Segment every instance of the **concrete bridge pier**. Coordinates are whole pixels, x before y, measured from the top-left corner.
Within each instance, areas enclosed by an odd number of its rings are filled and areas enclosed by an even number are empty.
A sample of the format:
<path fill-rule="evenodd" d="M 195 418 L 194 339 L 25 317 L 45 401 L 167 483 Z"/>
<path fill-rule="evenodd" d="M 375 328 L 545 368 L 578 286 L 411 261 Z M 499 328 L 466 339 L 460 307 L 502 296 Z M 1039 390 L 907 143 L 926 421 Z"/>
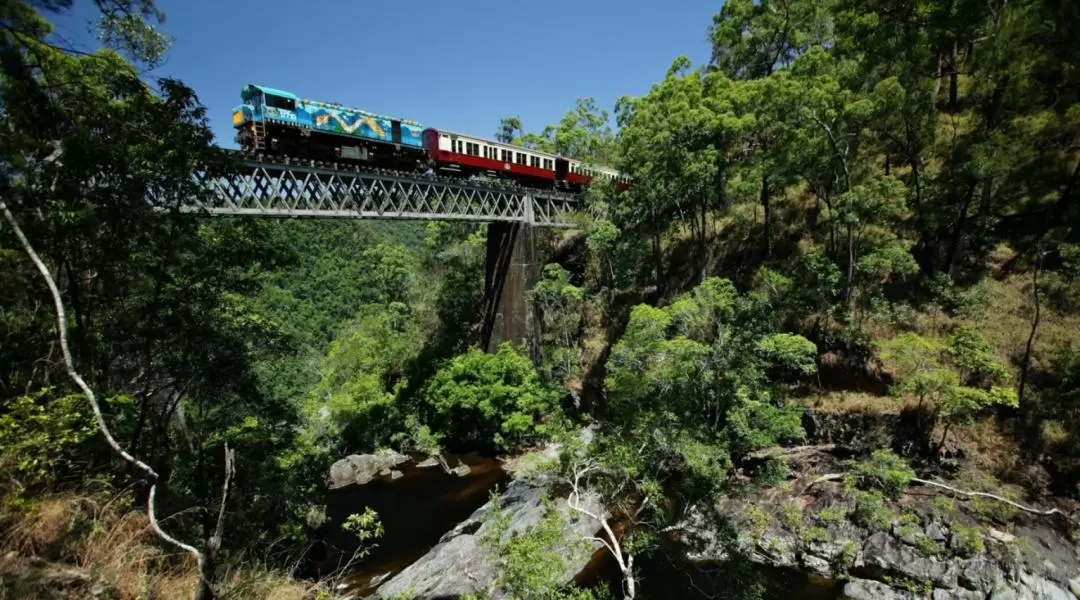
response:
<path fill-rule="evenodd" d="M 527 294 L 536 283 L 539 273 L 536 258 L 533 227 L 529 223 L 515 222 L 490 222 L 488 226 L 485 278 L 484 317 L 482 333 L 482 344 L 486 351 L 492 352 L 505 340 L 522 349 L 532 358 L 536 359 L 535 316 L 531 303 L 527 299 Z"/>

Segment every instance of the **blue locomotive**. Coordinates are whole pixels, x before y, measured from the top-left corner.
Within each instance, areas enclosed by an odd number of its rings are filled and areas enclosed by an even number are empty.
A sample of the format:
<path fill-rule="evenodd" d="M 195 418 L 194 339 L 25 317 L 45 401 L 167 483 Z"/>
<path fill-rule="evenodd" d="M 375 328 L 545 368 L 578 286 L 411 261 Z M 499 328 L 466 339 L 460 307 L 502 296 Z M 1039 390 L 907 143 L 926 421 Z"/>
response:
<path fill-rule="evenodd" d="M 412 170 L 427 164 L 421 124 L 413 120 L 394 118 L 336 104 L 302 99 L 287 91 L 249 84 L 241 92 L 243 103 L 233 110 L 232 121 L 237 132 L 236 141 L 244 151 L 311 159 L 362 163 L 373 167 Z"/>

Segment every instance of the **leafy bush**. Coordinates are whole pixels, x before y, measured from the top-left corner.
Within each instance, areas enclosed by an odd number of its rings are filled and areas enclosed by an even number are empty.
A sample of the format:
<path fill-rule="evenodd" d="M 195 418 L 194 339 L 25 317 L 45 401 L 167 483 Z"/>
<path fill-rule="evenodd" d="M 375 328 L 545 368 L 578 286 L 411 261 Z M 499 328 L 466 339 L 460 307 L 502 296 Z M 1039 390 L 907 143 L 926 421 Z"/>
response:
<path fill-rule="evenodd" d="M 849 464 L 849 471 L 848 476 L 855 485 L 864 489 L 877 488 L 891 498 L 898 498 L 907 487 L 915 476 L 915 472 L 904 459 L 887 449 L 879 449 L 874 451 L 868 459 L 852 461 Z"/>
<path fill-rule="evenodd" d="M 92 424 L 88 404 L 82 395 L 69 395 L 54 397 L 49 389 L 43 389 L 31 395 L 17 396 L 0 402 L 0 509 L 6 511 L 21 505 L 26 501 L 25 491 L 40 491 L 54 481 L 57 470 L 70 448 L 86 439 L 96 431 Z"/>
<path fill-rule="evenodd" d="M 953 522 L 951 526 L 952 537 L 950 546 L 957 555 L 965 557 L 970 557 L 983 552 L 985 547 L 981 530 L 978 526 L 966 526 L 962 524 Z"/>
<path fill-rule="evenodd" d="M 459 442 L 504 449 L 532 437 L 544 435 L 546 431 L 545 420 L 557 410 L 557 394 L 544 385 L 531 362 L 508 343 L 502 343 L 496 353 L 490 354 L 476 348 L 455 357 L 437 371 L 424 388 L 423 399 L 432 411 L 439 430 Z"/>
<path fill-rule="evenodd" d="M 889 529 L 895 517 L 895 513 L 890 507 L 885 497 L 877 490 L 856 492 L 856 507 L 852 515 L 853 520 L 858 524 L 873 531 L 885 531 Z"/>

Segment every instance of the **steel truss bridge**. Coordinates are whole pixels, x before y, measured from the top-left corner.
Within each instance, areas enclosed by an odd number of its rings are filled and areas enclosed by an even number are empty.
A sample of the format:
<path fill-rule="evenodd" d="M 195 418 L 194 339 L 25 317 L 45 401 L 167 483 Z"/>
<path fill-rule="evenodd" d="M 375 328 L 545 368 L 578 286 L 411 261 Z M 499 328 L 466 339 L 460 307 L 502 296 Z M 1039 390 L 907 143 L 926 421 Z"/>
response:
<path fill-rule="evenodd" d="M 534 226 L 571 227 L 569 215 L 583 206 L 578 196 L 546 190 L 535 190 L 517 187 L 489 187 L 478 182 L 390 172 L 351 171 L 324 165 L 303 166 L 248 159 L 237 172 L 221 176 L 198 173 L 195 178 L 208 191 L 204 196 L 184 199 L 179 207 L 182 212 L 215 215 L 328 218 L 449 220 L 522 223 Z M 149 200 L 156 205 L 162 204 L 152 191 Z"/>

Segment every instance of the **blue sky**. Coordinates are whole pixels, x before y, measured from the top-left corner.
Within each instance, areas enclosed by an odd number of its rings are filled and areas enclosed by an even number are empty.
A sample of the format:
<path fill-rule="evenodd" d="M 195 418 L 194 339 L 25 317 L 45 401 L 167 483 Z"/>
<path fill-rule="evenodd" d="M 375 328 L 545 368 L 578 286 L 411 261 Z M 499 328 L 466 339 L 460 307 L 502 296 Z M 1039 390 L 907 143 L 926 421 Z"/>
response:
<path fill-rule="evenodd" d="M 621 95 L 641 95 L 663 76 L 674 57 L 684 53 L 697 64 L 708 60 L 707 28 L 721 4 L 718 0 L 549 0 L 539 1 L 501 0 L 157 0 L 168 16 L 163 30 L 177 38 L 166 63 L 152 74 L 176 77 L 194 89 L 208 109 L 218 144 L 235 147 L 229 118 L 244 83 L 256 83 L 291 91 L 302 97 L 344 104 L 380 113 L 417 120 L 426 125 L 486 136 L 493 134 L 501 117 L 519 115 L 529 131 L 557 121 L 578 97 L 593 96 L 609 113 Z M 80 0 L 77 11 L 56 20 L 58 32 L 85 49 L 91 39 L 87 34 L 91 2 Z"/>

